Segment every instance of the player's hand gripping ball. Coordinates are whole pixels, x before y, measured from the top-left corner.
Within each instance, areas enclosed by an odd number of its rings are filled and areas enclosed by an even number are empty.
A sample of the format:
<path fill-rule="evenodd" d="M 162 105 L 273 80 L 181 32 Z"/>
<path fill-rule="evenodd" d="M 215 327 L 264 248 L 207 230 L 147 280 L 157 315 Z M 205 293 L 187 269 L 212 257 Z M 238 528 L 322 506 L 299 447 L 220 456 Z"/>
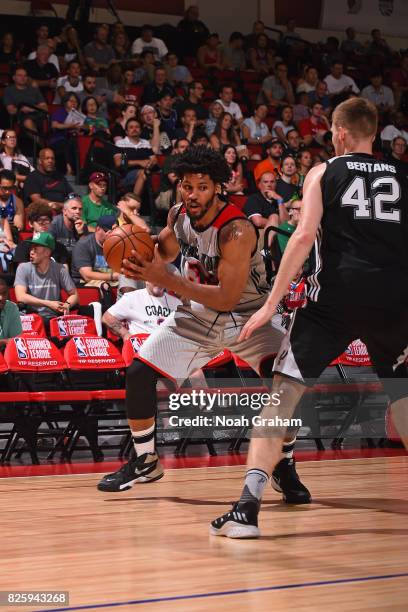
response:
<path fill-rule="evenodd" d="M 151 237 L 147 232 L 143 231 L 136 225 L 127 224 L 122 226 L 115 228 L 104 242 L 103 249 L 104 256 L 110 268 L 114 271 L 120 273 L 123 266 L 123 260 L 128 259 L 131 263 L 136 263 L 131 254 L 132 250 L 136 251 L 140 256 L 150 262 L 153 258 L 154 254 L 154 243 Z"/>

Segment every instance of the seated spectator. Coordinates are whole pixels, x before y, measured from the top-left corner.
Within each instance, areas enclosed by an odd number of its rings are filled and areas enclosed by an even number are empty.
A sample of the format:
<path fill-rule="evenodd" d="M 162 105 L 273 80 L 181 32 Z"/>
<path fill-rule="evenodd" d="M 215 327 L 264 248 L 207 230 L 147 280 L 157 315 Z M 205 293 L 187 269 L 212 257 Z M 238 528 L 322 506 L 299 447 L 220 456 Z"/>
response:
<path fill-rule="evenodd" d="M 136 117 L 137 112 L 137 108 L 135 104 L 131 103 L 125 103 L 121 108 L 119 117 L 117 118 L 111 131 L 112 136 L 115 143 L 120 140 L 126 137 L 126 132 L 125 127 L 128 120 L 132 118 Z"/>
<path fill-rule="evenodd" d="M 246 35 L 245 40 L 245 45 L 247 49 L 249 49 L 256 46 L 257 41 L 257 37 L 261 34 L 266 36 L 267 40 L 267 46 L 268 48 L 272 47 L 273 42 L 267 35 L 265 29 L 265 25 L 263 21 L 258 20 L 253 23 L 252 30 L 251 34 Z"/>
<path fill-rule="evenodd" d="M 103 314 L 102 321 L 110 330 L 124 341 L 133 335 L 143 333 L 153 333 L 166 319 L 171 314 L 182 304 L 180 299 L 168 293 L 165 289 L 148 282 L 147 281 L 146 288 L 128 292 L 124 295 L 112 306 Z M 176 273 L 178 269 L 171 265 L 167 266 Z"/>
<path fill-rule="evenodd" d="M 105 282 L 116 284 L 119 277 L 119 274 L 111 270 L 108 265 L 103 254 L 103 244 L 113 229 L 117 224 L 116 217 L 112 215 L 104 215 L 98 219 L 95 231 L 77 242 L 72 253 L 72 277 L 77 285 L 98 286 Z"/>
<path fill-rule="evenodd" d="M 0 350 L 4 349 L 10 339 L 14 338 L 22 333 L 22 327 L 19 310 L 16 304 L 9 299 L 9 289 L 5 280 L 0 277 Z"/>
<path fill-rule="evenodd" d="M 0 209 L 0 273 L 7 274 L 10 270 L 10 265 L 16 245 L 14 241 L 9 221 L 8 221 L 7 217 L 1 215 L 4 212 Z M 4 211 L 5 215 L 6 211 Z"/>
<path fill-rule="evenodd" d="M 176 95 L 175 91 L 173 87 L 166 79 L 166 70 L 162 67 L 156 67 L 154 73 L 154 80 L 150 83 L 145 86 L 144 91 L 142 98 L 142 104 L 154 104 L 158 102 L 160 98 L 164 93 L 169 94 L 173 99 Z"/>
<path fill-rule="evenodd" d="M 58 58 L 61 68 L 64 69 L 68 66 L 69 62 L 75 60 L 81 65 L 85 65 L 85 62 L 81 48 L 77 30 L 69 22 L 62 30 L 60 34 L 55 39 L 57 44 L 55 52 Z"/>
<path fill-rule="evenodd" d="M 81 110 L 84 115 L 86 115 L 86 118 L 83 124 L 83 128 L 90 134 L 94 134 L 96 132 L 101 131 L 110 136 L 109 124 L 106 118 L 98 115 L 99 105 L 96 97 L 92 96 L 87 96 L 83 101 L 81 106 Z"/>
<path fill-rule="evenodd" d="M 140 138 L 142 129 L 140 122 L 134 118 L 130 118 L 126 124 L 126 138 L 116 141 L 116 147 L 120 150 L 113 156 L 115 167 L 119 170 L 124 168 L 126 173 L 123 180 L 124 187 L 132 191 L 136 179 L 140 169 L 149 169 L 157 162 L 149 141 Z"/>
<path fill-rule="evenodd" d="M 342 41 L 341 46 L 341 50 L 344 54 L 349 55 L 363 55 L 364 51 L 363 45 L 358 41 L 356 39 L 356 33 L 354 27 L 349 27 L 345 29 L 346 35 L 346 39 Z"/>
<path fill-rule="evenodd" d="M 130 224 L 137 225 L 140 229 L 149 233 L 151 232 L 150 228 L 140 215 L 141 203 L 140 197 L 133 192 L 129 192 L 122 196 L 122 198 L 117 202 L 116 207 L 120 212 L 119 216 L 117 220 L 119 226 Z"/>
<path fill-rule="evenodd" d="M 395 137 L 400 136 L 408 143 L 408 122 L 407 118 L 405 114 L 401 112 L 395 112 L 397 113 L 392 113 L 390 118 L 391 120 L 389 124 L 385 126 L 381 132 L 380 137 L 384 148 L 389 150 L 391 142 Z"/>
<path fill-rule="evenodd" d="M 176 156 L 183 153 L 190 145 L 189 139 L 184 138 L 179 138 L 175 143 L 171 155 L 166 157 L 162 170 L 159 193 L 154 201 L 158 210 L 168 210 L 172 205 L 176 203 L 177 197 L 178 178 L 172 170 L 172 167 Z"/>
<path fill-rule="evenodd" d="M 171 148 L 171 141 L 168 135 L 162 126 L 160 119 L 158 118 L 156 109 L 150 105 L 144 105 L 141 110 L 140 117 L 141 117 L 142 129 L 140 136 L 143 140 L 147 140 L 150 142 L 150 146 L 154 154 L 166 154 Z"/>
<path fill-rule="evenodd" d="M 74 93 L 78 94 L 84 90 L 81 74 L 81 68 L 79 62 L 76 60 L 71 60 L 67 66 L 66 75 L 58 78 L 57 83 L 57 93 L 53 103 L 60 104 L 66 93 Z"/>
<path fill-rule="evenodd" d="M 14 36 L 13 32 L 6 32 L 1 36 L 0 47 L 0 63 L 8 64 L 10 65 L 14 63 L 19 62 L 21 58 L 21 53 L 17 48 L 15 44 Z"/>
<path fill-rule="evenodd" d="M 325 77 L 324 81 L 327 83 L 327 91 L 329 96 L 348 96 L 351 92 L 357 95 L 361 92 L 352 78 L 344 74 L 343 73 L 343 64 L 340 62 L 334 62 L 331 67 L 331 73 Z"/>
<path fill-rule="evenodd" d="M 112 46 L 114 53 L 116 61 L 125 61 L 130 59 L 131 55 L 130 42 L 127 35 L 125 31 L 118 31 L 112 38 Z"/>
<path fill-rule="evenodd" d="M 177 24 L 177 29 L 180 34 L 180 48 L 183 54 L 195 56 L 198 49 L 205 41 L 208 37 L 210 33 L 207 27 L 203 22 L 199 20 L 199 7 L 194 5 L 186 9 L 184 18 Z"/>
<path fill-rule="evenodd" d="M 24 230 L 24 208 L 22 200 L 15 194 L 15 189 L 16 175 L 10 170 L 2 169 L 0 172 L 0 218 L 7 220 L 9 225 L 19 231 Z"/>
<path fill-rule="evenodd" d="M 99 106 L 98 108 L 97 115 L 108 119 L 108 104 L 118 103 L 123 103 L 122 97 L 120 95 L 121 102 L 116 97 L 115 92 L 109 92 L 96 87 L 96 77 L 94 73 L 86 73 L 83 78 L 83 91 L 77 94 L 81 104 L 82 104 L 87 97 L 95 97 Z"/>
<path fill-rule="evenodd" d="M 224 69 L 239 71 L 244 71 L 246 68 L 246 58 L 244 50 L 244 35 L 240 32 L 233 32 L 229 38 L 229 44 L 223 49 L 222 53 Z"/>
<path fill-rule="evenodd" d="M 332 140 L 332 135 L 331 131 L 326 133 L 323 137 L 323 147 L 319 151 L 318 155 L 315 161 L 323 162 L 326 161 L 335 155 L 334 147 Z"/>
<path fill-rule="evenodd" d="M 197 81 L 192 81 L 188 87 L 188 95 L 186 99 L 178 103 L 175 108 L 179 118 L 181 118 L 185 109 L 187 108 L 195 110 L 196 115 L 197 125 L 204 125 L 209 115 L 207 109 L 202 102 L 202 100 L 204 93 L 204 88 L 201 82 Z"/>
<path fill-rule="evenodd" d="M 175 130 L 173 136 L 177 139 L 187 139 L 190 143 L 194 136 L 198 123 L 197 119 L 196 112 L 193 108 L 185 107 L 181 116 L 180 121 L 182 127 Z"/>
<path fill-rule="evenodd" d="M 24 185 L 24 201 L 26 205 L 39 199 L 45 200 L 50 208 L 59 212 L 62 208 L 63 202 L 67 199 L 68 195 L 71 191 L 71 186 L 63 175 L 56 171 L 55 162 L 55 155 L 53 150 L 49 148 L 40 149 L 38 164 L 38 170 L 33 171 L 27 178 Z"/>
<path fill-rule="evenodd" d="M 272 136 L 279 139 L 281 142 L 286 143 L 287 141 L 286 137 L 288 132 L 294 129 L 293 120 L 293 111 L 291 105 L 285 105 L 280 108 L 279 119 L 274 122 L 272 129 Z"/>
<path fill-rule="evenodd" d="M 373 29 L 371 32 L 372 39 L 369 44 L 366 51 L 367 55 L 376 57 L 385 60 L 389 60 L 392 55 L 392 51 L 390 47 L 386 41 L 382 36 L 380 29 Z"/>
<path fill-rule="evenodd" d="M 51 224 L 53 217 L 52 212 L 46 203 L 41 200 L 37 201 L 29 205 L 26 212 L 29 227 L 33 230 L 33 238 L 43 232 L 47 232 L 51 233 Z M 20 263 L 30 261 L 30 257 L 31 243 L 29 238 L 18 243 L 13 256 L 13 263 L 16 265 Z M 70 259 L 69 253 L 65 246 L 56 240 L 52 256 L 53 260 L 66 266 L 67 270 Z"/>
<path fill-rule="evenodd" d="M 210 106 L 209 112 L 209 116 L 205 123 L 205 132 L 209 138 L 213 133 L 217 124 L 218 120 L 224 112 L 222 105 L 218 102 L 213 102 Z"/>
<path fill-rule="evenodd" d="M 243 118 L 242 112 L 238 104 L 233 101 L 234 93 L 233 89 L 231 85 L 223 85 L 220 90 L 220 97 L 215 101 L 220 103 L 224 110 L 224 112 L 229 113 L 238 124 L 241 125 Z"/>
<path fill-rule="evenodd" d="M 312 167 L 313 163 L 313 159 L 312 155 L 309 150 L 303 148 L 300 152 L 297 158 L 297 162 L 299 178 L 298 186 L 303 186 L 305 177 L 308 173 Z"/>
<path fill-rule="evenodd" d="M 402 57 L 400 66 L 391 70 L 391 75 L 390 79 L 395 98 L 395 109 L 404 110 L 404 113 L 408 107 L 408 55 L 406 52 Z"/>
<path fill-rule="evenodd" d="M 315 91 L 319 78 L 318 71 L 314 66 L 310 65 L 306 65 L 303 74 L 303 78 L 299 79 L 296 89 L 297 94 L 301 93 L 305 93 L 309 94 L 310 92 Z"/>
<path fill-rule="evenodd" d="M 75 195 L 64 202 L 62 213 L 55 216 L 48 230 L 53 236 L 57 243 L 62 244 L 70 254 L 73 248 L 80 238 L 89 234 L 87 225 L 82 217 L 83 209 L 83 204 L 80 197 Z"/>
<path fill-rule="evenodd" d="M 16 67 L 15 71 L 12 78 L 14 84 L 6 87 L 3 98 L 3 103 L 10 117 L 10 121 L 17 119 L 19 123 L 33 132 L 37 133 L 41 131 L 41 122 L 43 121 L 44 111 L 48 113 L 48 107 L 39 89 L 28 84 L 28 76 L 25 67 Z"/>
<path fill-rule="evenodd" d="M 43 46 L 48 48 L 49 54 L 48 62 L 53 64 L 57 71 L 59 75 L 60 71 L 60 65 L 58 57 L 55 53 L 57 44 L 54 38 L 49 38 L 37 46 L 37 49 L 34 50 L 28 55 L 27 60 L 35 60 L 37 57 L 37 50 L 39 46 Z"/>
<path fill-rule="evenodd" d="M 264 104 L 257 104 L 255 108 L 254 114 L 252 117 L 244 119 L 241 127 L 242 131 L 242 135 L 248 144 L 265 144 L 270 140 L 272 136 L 266 123 L 264 123 L 268 113 L 268 107 Z"/>
<path fill-rule="evenodd" d="M 138 64 L 134 72 L 134 83 L 143 83 L 145 84 L 153 81 L 155 68 L 156 67 L 155 62 L 154 54 L 150 51 L 143 51 L 140 56 Z"/>
<path fill-rule="evenodd" d="M 195 147 L 200 146 L 209 147 L 210 145 L 209 139 L 207 135 L 203 129 L 201 128 L 197 128 L 194 132 L 194 133 L 191 140 L 191 145 Z M 245 149 L 246 151 L 246 147 L 244 147 Z"/>
<path fill-rule="evenodd" d="M 275 107 L 290 105 L 295 104 L 295 99 L 292 85 L 288 79 L 287 75 L 288 71 L 287 65 L 280 61 L 276 66 L 275 74 L 267 77 L 263 80 L 261 91 L 258 97 L 257 103 L 265 103 Z"/>
<path fill-rule="evenodd" d="M 2 132 L 1 139 L 0 166 L 6 170 L 13 171 L 18 185 L 21 189 L 27 177 L 34 169 L 28 159 L 22 154 L 20 152 L 17 145 L 17 138 L 16 131 L 12 129 L 7 129 Z"/>
<path fill-rule="evenodd" d="M 46 324 L 52 317 L 69 314 L 71 308 L 78 304 L 78 294 L 73 281 L 67 270 L 63 265 L 52 260 L 51 256 L 55 248 L 55 240 L 51 234 L 44 232 L 31 239 L 30 262 L 21 263 L 17 268 L 14 285 L 17 302 L 24 304 L 31 310 L 41 315 Z M 66 302 L 61 301 L 61 293 L 63 289 L 68 295 Z"/>
<path fill-rule="evenodd" d="M 266 151 L 268 156 L 266 159 L 257 164 L 254 170 L 254 175 L 256 183 L 258 183 L 262 175 L 266 173 L 272 173 L 277 178 L 280 173 L 282 153 L 283 153 L 283 146 L 279 139 L 275 138 L 271 140 L 271 141 Z"/>
<path fill-rule="evenodd" d="M 84 48 L 84 52 L 85 60 L 89 69 L 101 73 L 107 70 L 110 65 L 115 59 L 115 54 L 110 44 L 108 44 L 109 28 L 106 24 L 100 24 L 96 26 L 94 41 L 88 43 Z"/>
<path fill-rule="evenodd" d="M 288 145 L 285 151 L 285 155 L 292 155 L 296 157 L 300 152 L 303 146 L 303 142 L 297 129 L 293 129 L 288 132 L 286 137 Z"/>
<path fill-rule="evenodd" d="M 334 36 L 328 36 L 326 43 L 323 47 L 322 51 L 323 51 L 321 58 L 321 64 L 323 72 L 326 73 L 330 70 L 331 66 L 335 63 L 339 63 L 344 64 L 345 58 L 344 54 L 339 48 L 339 39 Z"/>
<path fill-rule="evenodd" d="M 163 40 L 153 37 L 153 27 L 149 25 L 144 25 L 141 29 L 141 36 L 134 41 L 132 45 L 131 52 L 133 56 L 142 54 L 143 52 L 147 51 L 151 52 L 154 56 L 155 61 L 161 61 L 168 52 L 168 50 Z"/>
<path fill-rule="evenodd" d="M 301 120 L 307 119 L 310 115 L 309 98 L 309 94 L 303 92 L 296 95 L 296 103 L 293 107 L 293 120 L 295 125 L 298 125 Z"/>
<path fill-rule="evenodd" d="M 298 49 L 300 47 L 304 45 L 301 42 L 301 37 L 299 33 L 295 31 L 296 25 L 295 19 L 289 18 L 286 23 L 286 31 L 282 33 L 281 44 L 286 47 L 290 47 Z"/>
<path fill-rule="evenodd" d="M 228 112 L 224 112 L 218 120 L 214 131 L 210 137 L 210 146 L 216 151 L 221 151 L 225 146 L 229 146 L 231 145 L 235 147 L 241 145 L 241 141 L 237 130 L 233 124 L 233 116 Z"/>
<path fill-rule="evenodd" d="M 392 162 L 400 162 L 400 164 L 404 164 L 406 171 L 407 163 L 402 159 L 406 155 L 407 149 L 407 142 L 402 136 L 397 136 L 391 141 L 390 154 L 386 159 Z"/>
<path fill-rule="evenodd" d="M 26 62 L 25 66 L 27 74 L 31 81 L 32 85 L 38 87 L 45 98 L 50 92 L 54 93 L 56 88 L 59 75 L 58 71 L 54 64 L 49 61 L 50 53 L 48 45 L 42 45 L 37 48 L 36 58 Z"/>
<path fill-rule="evenodd" d="M 309 100 L 309 104 L 310 106 L 316 102 L 320 102 L 322 104 L 325 115 L 329 116 L 331 112 L 331 103 L 330 98 L 328 94 L 328 89 L 326 81 L 319 81 L 316 86 L 316 90 L 311 92 L 308 94 Z"/>
<path fill-rule="evenodd" d="M 302 200 L 295 196 L 291 201 L 288 208 L 288 212 L 289 218 L 278 226 L 280 230 L 281 229 L 289 233 L 289 234 L 293 234 L 300 220 L 302 208 Z M 290 238 L 290 236 L 287 236 L 277 233 L 276 239 L 277 239 L 281 253 L 285 251 L 287 245 Z"/>
<path fill-rule="evenodd" d="M 64 95 L 62 102 L 63 106 L 55 110 L 51 116 L 51 122 L 52 132 L 49 139 L 49 143 L 52 147 L 55 154 L 57 170 L 63 174 L 74 175 L 76 170 L 77 149 L 76 142 L 73 136 L 77 134 L 81 128 L 81 123 L 77 121 L 67 121 L 72 110 L 78 110 L 79 100 L 76 94 L 72 92 Z"/>
<path fill-rule="evenodd" d="M 222 53 L 220 47 L 220 40 L 217 33 L 211 33 L 204 44 L 198 49 L 197 56 L 197 62 L 199 67 L 206 70 L 211 69 L 223 70 L 223 62 Z"/>
<path fill-rule="evenodd" d="M 140 89 L 135 85 L 134 78 L 134 69 L 129 66 L 123 65 L 123 72 L 122 85 L 119 94 L 124 95 L 125 103 L 134 104 L 138 109 L 139 105 L 139 99 Z"/>
<path fill-rule="evenodd" d="M 302 120 L 299 124 L 299 132 L 304 142 L 305 146 L 311 146 L 322 145 L 325 133 L 330 130 L 330 126 L 328 120 L 323 113 L 323 107 L 318 101 L 312 105 L 310 118 Z"/>
<path fill-rule="evenodd" d="M 166 56 L 165 61 L 165 65 L 166 77 L 167 81 L 172 87 L 179 86 L 184 86 L 189 84 L 193 82 L 193 78 L 189 70 L 186 66 L 178 64 L 178 58 L 175 53 L 169 52 Z"/>
<path fill-rule="evenodd" d="M 87 225 L 89 232 L 94 232 L 96 228 L 99 217 L 108 215 L 113 216 L 117 213 L 114 205 L 105 198 L 108 186 L 108 181 L 106 175 L 101 172 L 93 172 L 89 178 L 89 193 L 82 198 L 82 218 Z"/>
<path fill-rule="evenodd" d="M 299 194 L 299 187 L 294 183 L 297 173 L 296 159 L 291 155 L 286 155 L 282 160 L 281 171 L 281 175 L 278 179 L 276 185 L 276 192 L 280 195 L 283 200 L 284 204 L 287 210 L 290 201 L 294 196 Z"/>
<path fill-rule="evenodd" d="M 261 175 L 257 184 L 258 189 L 256 193 L 249 196 L 243 210 L 246 215 L 254 224 L 258 228 L 264 229 L 267 224 L 276 225 L 279 223 L 279 203 L 283 201 L 279 194 L 276 191 L 276 179 L 274 173 L 266 172 Z"/>
<path fill-rule="evenodd" d="M 49 28 L 47 24 L 42 23 L 38 27 L 35 32 L 36 36 L 34 42 L 32 39 L 27 43 L 31 46 L 29 48 L 34 51 L 38 46 L 43 44 L 47 44 L 47 40 L 49 39 Z"/>
<path fill-rule="evenodd" d="M 248 68 L 255 71 L 262 76 L 269 75 L 275 68 L 275 62 L 274 51 L 270 46 L 269 40 L 265 33 L 259 33 L 256 37 L 255 44 L 250 46 L 248 53 Z"/>
<path fill-rule="evenodd" d="M 174 98 L 167 93 L 163 93 L 160 98 L 157 105 L 157 116 L 160 122 L 161 130 L 166 133 L 170 141 L 173 137 L 176 129 L 178 118 L 176 110 L 173 107 L 174 102 Z"/>
<path fill-rule="evenodd" d="M 230 145 L 224 149 L 223 155 L 231 171 L 231 177 L 228 183 L 226 183 L 225 188 L 228 194 L 243 194 L 243 171 L 242 164 L 239 160 L 238 154 L 236 148 Z"/>
<path fill-rule="evenodd" d="M 395 111 L 395 104 L 394 95 L 391 88 L 383 84 L 383 77 L 382 72 L 376 69 L 371 72 L 370 79 L 371 84 L 363 88 L 360 95 L 374 104 L 380 114 L 380 117 L 389 112 Z"/>

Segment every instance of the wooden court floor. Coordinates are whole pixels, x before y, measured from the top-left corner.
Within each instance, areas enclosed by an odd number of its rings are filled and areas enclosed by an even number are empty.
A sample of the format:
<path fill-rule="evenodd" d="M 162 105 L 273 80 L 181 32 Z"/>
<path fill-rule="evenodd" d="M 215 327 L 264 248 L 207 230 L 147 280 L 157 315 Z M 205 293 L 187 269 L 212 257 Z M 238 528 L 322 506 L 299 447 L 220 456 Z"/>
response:
<path fill-rule="evenodd" d="M 244 470 L 242 466 L 213 468 L 168 470 L 162 481 L 139 486 L 120 494 L 99 493 L 95 488 L 100 474 L 25 478 L 6 478 L 0 481 L 0 510 L 1 538 L 0 590 L 70 590 L 70 606 L 0 608 L 6 610 L 31 610 L 183 611 L 314 611 L 408 611 L 408 456 L 298 463 L 298 470 L 314 496 L 314 504 L 292 508 L 283 505 L 275 492 L 267 491 L 260 521 L 263 537 L 259 540 L 238 541 L 208 536 L 209 521 L 225 511 L 240 491 Z"/>

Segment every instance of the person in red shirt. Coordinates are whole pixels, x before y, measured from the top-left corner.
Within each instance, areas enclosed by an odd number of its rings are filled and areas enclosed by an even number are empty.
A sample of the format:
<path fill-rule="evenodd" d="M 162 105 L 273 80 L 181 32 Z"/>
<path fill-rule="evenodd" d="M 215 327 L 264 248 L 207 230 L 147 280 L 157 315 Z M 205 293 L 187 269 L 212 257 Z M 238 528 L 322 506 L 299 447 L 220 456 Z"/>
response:
<path fill-rule="evenodd" d="M 309 146 L 313 144 L 321 145 L 323 141 L 323 137 L 326 132 L 330 130 L 330 127 L 327 119 L 323 113 L 323 105 L 319 102 L 315 102 L 312 107 L 312 113 L 310 117 L 299 122 L 299 131 L 304 141 L 305 146 Z"/>

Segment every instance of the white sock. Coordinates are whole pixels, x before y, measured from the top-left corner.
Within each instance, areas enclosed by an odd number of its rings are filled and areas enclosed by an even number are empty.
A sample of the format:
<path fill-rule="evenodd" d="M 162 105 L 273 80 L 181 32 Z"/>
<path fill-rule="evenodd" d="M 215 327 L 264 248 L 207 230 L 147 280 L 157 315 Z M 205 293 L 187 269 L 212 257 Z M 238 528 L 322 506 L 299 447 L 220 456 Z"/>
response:
<path fill-rule="evenodd" d="M 288 441 L 284 441 L 282 447 L 282 458 L 290 459 L 293 458 L 293 453 L 296 440 L 295 436 L 292 440 Z"/>
<path fill-rule="evenodd" d="M 136 456 L 139 457 L 147 453 L 155 453 L 155 447 L 154 432 L 155 426 L 154 424 L 147 429 L 138 431 L 132 431 L 132 435 L 134 446 L 136 452 Z"/>

